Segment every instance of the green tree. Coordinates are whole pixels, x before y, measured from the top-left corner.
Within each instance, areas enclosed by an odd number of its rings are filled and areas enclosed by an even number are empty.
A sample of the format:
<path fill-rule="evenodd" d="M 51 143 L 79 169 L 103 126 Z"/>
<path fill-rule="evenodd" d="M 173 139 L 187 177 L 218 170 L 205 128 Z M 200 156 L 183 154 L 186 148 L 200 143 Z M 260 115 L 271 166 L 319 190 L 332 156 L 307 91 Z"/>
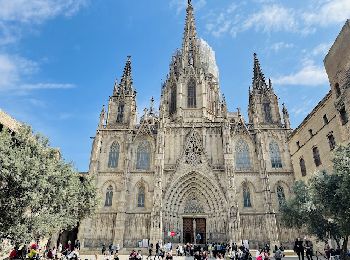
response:
<path fill-rule="evenodd" d="M 97 205 L 97 193 L 93 179 L 89 176 L 83 176 L 78 174 L 70 163 L 66 163 L 60 156 L 58 150 L 51 148 L 47 139 L 39 134 L 34 134 L 29 126 L 23 126 L 14 134 L 4 128 L 0 135 L 0 238 L 9 239 L 15 242 L 29 241 L 33 239 L 51 235 L 63 229 L 69 229 L 75 226 L 79 220 L 91 214 Z"/>
<path fill-rule="evenodd" d="M 293 190 L 294 196 L 283 205 L 281 209 L 282 215 L 282 220 L 288 227 L 303 227 L 310 233 L 322 240 L 326 240 L 330 238 L 334 239 L 342 251 L 342 259 L 346 259 L 347 245 L 350 233 L 350 208 L 349 204 L 350 198 L 350 143 L 346 146 L 340 146 L 335 150 L 333 162 L 334 164 L 334 171 L 332 175 L 325 172 L 321 172 L 313 176 L 307 186 L 303 181 L 297 181 L 294 185 Z"/>

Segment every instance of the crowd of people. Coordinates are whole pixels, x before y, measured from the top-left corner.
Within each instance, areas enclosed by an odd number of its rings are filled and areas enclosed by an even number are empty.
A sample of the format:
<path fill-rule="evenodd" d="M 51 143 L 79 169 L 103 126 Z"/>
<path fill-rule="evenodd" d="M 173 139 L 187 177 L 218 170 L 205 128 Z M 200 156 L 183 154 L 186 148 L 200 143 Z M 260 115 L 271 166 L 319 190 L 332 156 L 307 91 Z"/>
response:
<path fill-rule="evenodd" d="M 43 258 L 46 259 L 50 259 L 75 260 L 79 260 L 80 241 L 76 240 L 74 244 L 70 241 L 64 246 L 60 243 L 57 248 L 55 247 L 49 247 L 49 241 L 44 248 L 41 247 L 39 241 L 32 243 L 29 247 L 25 242 L 21 247 L 16 245 L 10 253 L 9 258 L 11 260 L 20 259 L 25 260 L 23 259 L 38 260 Z"/>
<path fill-rule="evenodd" d="M 298 238 L 295 240 L 294 247 L 294 251 L 298 256 L 298 260 L 304 260 L 304 259 L 306 255 L 307 260 L 311 260 L 315 254 L 318 259 L 318 255 L 323 255 L 323 253 L 318 251 L 314 252 L 313 244 L 310 240 L 305 238 L 304 240 Z M 326 240 L 324 247 L 324 256 L 327 260 L 332 259 L 336 260 L 340 259 L 341 251 L 340 247 L 338 245 L 335 249 L 331 247 L 329 243 Z M 350 255 L 348 251 L 347 255 Z"/>

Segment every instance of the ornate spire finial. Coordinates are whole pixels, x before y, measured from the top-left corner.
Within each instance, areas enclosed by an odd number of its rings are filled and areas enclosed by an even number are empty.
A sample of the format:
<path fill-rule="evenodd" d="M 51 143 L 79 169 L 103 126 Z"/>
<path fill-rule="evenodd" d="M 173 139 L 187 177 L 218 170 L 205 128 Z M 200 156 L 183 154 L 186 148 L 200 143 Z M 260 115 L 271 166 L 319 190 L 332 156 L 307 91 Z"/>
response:
<path fill-rule="evenodd" d="M 118 89 L 119 89 L 117 77 L 114 82 L 113 95 L 114 96 L 118 94 Z"/>
<path fill-rule="evenodd" d="M 102 109 L 100 115 L 99 126 L 98 124 L 99 128 L 103 128 L 105 119 L 105 107 L 103 104 Z"/>
<path fill-rule="evenodd" d="M 149 113 L 152 114 L 153 114 L 154 110 L 154 98 L 152 95 L 150 102 L 150 108 Z"/>
<path fill-rule="evenodd" d="M 131 56 L 127 56 L 127 60 L 124 69 L 120 84 L 121 87 L 126 94 L 132 94 L 133 92 L 133 82 L 131 72 Z"/>
<path fill-rule="evenodd" d="M 252 86 L 253 84 L 253 90 L 256 89 L 260 89 L 258 90 L 265 89 L 269 86 L 266 85 L 265 77 L 263 73 L 256 53 L 253 54 L 254 58 L 254 62 L 253 75 L 253 81 Z"/>

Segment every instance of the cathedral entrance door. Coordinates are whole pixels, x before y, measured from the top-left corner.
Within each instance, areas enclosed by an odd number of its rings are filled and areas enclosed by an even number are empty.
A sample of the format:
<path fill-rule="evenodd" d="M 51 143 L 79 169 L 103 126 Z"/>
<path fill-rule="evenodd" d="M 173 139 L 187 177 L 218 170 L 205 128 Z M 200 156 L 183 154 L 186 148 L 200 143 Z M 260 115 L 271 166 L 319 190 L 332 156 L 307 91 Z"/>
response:
<path fill-rule="evenodd" d="M 206 219 L 204 218 L 190 218 L 187 217 L 183 218 L 183 242 L 185 243 L 189 243 L 202 244 L 206 243 Z"/>

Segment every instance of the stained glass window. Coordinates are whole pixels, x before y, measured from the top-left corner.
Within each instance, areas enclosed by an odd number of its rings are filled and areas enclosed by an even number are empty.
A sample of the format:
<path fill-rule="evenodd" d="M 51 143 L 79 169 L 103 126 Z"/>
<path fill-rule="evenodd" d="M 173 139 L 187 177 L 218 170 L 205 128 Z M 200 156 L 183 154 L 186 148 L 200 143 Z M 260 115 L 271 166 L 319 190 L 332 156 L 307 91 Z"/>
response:
<path fill-rule="evenodd" d="M 250 158 L 249 147 L 246 141 L 242 140 L 238 140 L 235 146 L 235 155 L 236 169 L 238 170 L 242 170 L 251 168 L 250 162 Z"/>
<path fill-rule="evenodd" d="M 171 89 L 170 102 L 170 106 L 169 110 L 170 114 L 173 114 L 176 110 L 176 101 L 177 89 L 176 85 L 172 85 L 174 86 Z"/>
<path fill-rule="evenodd" d="M 116 168 L 118 167 L 119 153 L 119 144 L 117 143 L 113 143 L 110 148 L 108 164 L 109 169 L 110 168 Z"/>
<path fill-rule="evenodd" d="M 140 143 L 137 149 L 137 158 L 136 169 L 147 170 L 150 168 L 150 146 L 148 141 L 144 141 Z"/>
<path fill-rule="evenodd" d="M 264 104 L 263 102 L 263 107 L 265 118 L 265 122 L 270 123 L 272 122 L 271 107 L 269 102 L 265 102 Z"/>
<path fill-rule="evenodd" d="M 118 108 L 117 119 L 117 123 L 121 123 L 123 122 L 124 112 L 124 104 L 122 103 L 120 103 Z"/>
<path fill-rule="evenodd" d="M 187 86 L 188 92 L 188 108 L 195 108 L 196 106 L 196 85 L 194 80 L 192 79 L 191 79 L 188 84 L 188 88 Z"/>
<path fill-rule="evenodd" d="M 141 186 L 138 191 L 137 202 L 138 207 L 144 207 L 145 205 L 145 188 L 142 186 Z"/>
<path fill-rule="evenodd" d="M 282 168 L 282 163 L 280 151 L 278 144 L 274 141 L 272 141 L 269 145 L 269 149 L 271 161 L 272 168 Z"/>

